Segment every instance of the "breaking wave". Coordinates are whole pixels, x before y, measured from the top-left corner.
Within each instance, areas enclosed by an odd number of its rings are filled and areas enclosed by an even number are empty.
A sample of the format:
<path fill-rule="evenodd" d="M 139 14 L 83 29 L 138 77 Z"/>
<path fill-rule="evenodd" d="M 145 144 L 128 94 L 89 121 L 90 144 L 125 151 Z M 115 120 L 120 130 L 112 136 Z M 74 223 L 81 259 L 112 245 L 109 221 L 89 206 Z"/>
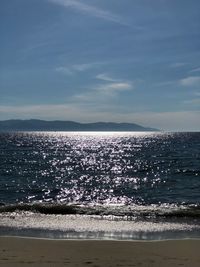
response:
<path fill-rule="evenodd" d="M 134 205 L 130 206 L 118 205 L 108 205 L 110 206 L 102 205 L 89 205 L 69 204 L 65 204 L 33 203 L 24 203 L 20 204 L 3 205 L 3 203 L 0 207 L 0 213 L 8 212 L 23 211 L 27 211 L 37 213 L 45 214 L 76 215 L 87 215 L 110 216 L 126 217 L 135 218 L 184 218 L 182 217 L 191 218 L 200 218 L 200 205 L 180 205 L 178 206 L 173 204 L 151 205 Z"/>

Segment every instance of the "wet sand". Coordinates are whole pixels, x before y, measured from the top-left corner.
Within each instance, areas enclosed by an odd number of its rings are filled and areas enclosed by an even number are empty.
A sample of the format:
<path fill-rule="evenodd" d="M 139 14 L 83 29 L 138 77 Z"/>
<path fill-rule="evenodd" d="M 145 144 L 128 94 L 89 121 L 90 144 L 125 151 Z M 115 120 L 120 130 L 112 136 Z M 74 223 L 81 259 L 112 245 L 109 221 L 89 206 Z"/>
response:
<path fill-rule="evenodd" d="M 179 266 L 196 267 L 200 267 L 200 240 L 180 240 L 158 241 L 108 241 L 70 240 L 53 240 L 37 239 L 10 237 L 0 237 L 0 266 L 6 267 L 41 266 L 46 266 L 59 267 L 63 266 L 76 267 L 84 266 L 101 267 L 127 267 L 131 266 L 148 267 L 152 266 L 167 267 Z"/>

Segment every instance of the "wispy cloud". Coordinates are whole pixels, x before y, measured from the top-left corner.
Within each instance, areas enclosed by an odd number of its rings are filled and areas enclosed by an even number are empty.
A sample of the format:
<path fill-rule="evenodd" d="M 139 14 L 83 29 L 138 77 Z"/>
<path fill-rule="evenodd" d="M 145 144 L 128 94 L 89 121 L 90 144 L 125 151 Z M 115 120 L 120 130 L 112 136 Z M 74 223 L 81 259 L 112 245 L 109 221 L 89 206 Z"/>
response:
<path fill-rule="evenodd" d="M 106 93 L 110 94 L 116 93 L 121 91 L 125 91 L 133 89 L 133 83 L 129 81 L 123 81 L 122 79 L 118 79 L 114 78 L 109 75 L 105 73 L 101 73 L 101 74 L 96 75 L 96 79 L 105 82 L 96 86 L 95 89 L 97 91 Z"/>
<path fill-rule="evenodd" d="M 193 98 L 195 99 L 186 100 L 185 99 L 184 104 L 187 104 L 196 105 L 194 106 L 198 105 L 199 107 L 200 103 L 200 98 Z"/>
<path fill-rule="evenodd" d="M 186 78 L 180 80 L 180 84 L 183 86 L 196 86 L 200 85 L 200 76 L 190 76 Z"/>
<path fill-rule="evenodd" d="M 194 95 L 196 96 L 200 96 L 200 92 L 195 92 Z"/>
<path fill-rule="evenodd" d="M 98 63 L 87 63 L 83 64 L 77 64 L 73 65 L 73 69 L 77 71 L 85 71 L 92 68 L 92 67 L 96 67 L 94 66 L 98 65 Z"/>
<path fill-rule="evenodd" d="M 93 68 L 97 68 L 99 66 L 106 64 L 105 62 L 92 62 L 90 63 L 74 64 L 73 65 L 65 66 L 56 67 L 55 70 L 58 72 L 68 75 L 72 75 L 78 72 L 81 72 L 86 71 Z"/>
<path fill-rule="evenodd" d="M 200 72 L 200 67 L 193 69 L 189 72 L 191 73 L 196 72 Z"/>
<path fill-rule="evenodd" d="M 163 87 L 168 86 L 172 86 L 177 84 L 177 81 L 162 81 L 164 82 L 159 82 L 154 84 L 154 86 L 159 87 L 165 86 Z"/>
<path fill-rule="evenodd" d="M 56 67 L 55 71 L 56 70 L 58 72 L 62 73 L 66 75 L 73 75 L 74 74 L 74 70 L 73 72 L 70 68 L 66 67 Z"/>
<path fill-rule="evenodd" d="M 101 73 L 102 74 L 98 74 L 96 77 L 96 79 L 104 81 L 113 82 L 120 82 L 121 80 L 113 78 L 107 74 L 105 73 Z"/>
<path fill-rule="evenodd" d="M 172 68 L 178 68 L 183 67 L 187 65 L 188 65 L 188 63 L 182 62 L 175 62 L 177 63 L 173 63 L 169 66 Z"/>
<path fill-rule="evenodd" d="M 83 2 L 75 0 L 48 0 L 48 1 L 62 6 L 66 8 L 70 8 L 87 15 L 99 18 L 104 20 L 109 21 L 123 25 L 129 26 L 126 20 L 119 16 L 111 12 L 92 5 L 87 4 Z"/>
<path fill-rule="evenodd" d="M 115 83 L 110 83 L 98 86 L 96 90 L 107 93 L 111 93 L 123 91 L 131 90 L 132 86 L 129 82 L 113 82 Z"/>
<path fill-rule="evenodd" d="M 121 82 L 105 82 L 107 83 L 93 85 L 90 89 L 82 94 L 79 94 L 75 95 L 72 97 L 72 101 L 78 102 L 81 101 L 83 105 L 83 103 L 89 103 L 89 102 L 93 104 L 96 103 L 101 103 L 110 102 L 121 93 L 127 91 L 132 90 L 133 88 L 133 84 L 130 82 L 124 81 Z"/>

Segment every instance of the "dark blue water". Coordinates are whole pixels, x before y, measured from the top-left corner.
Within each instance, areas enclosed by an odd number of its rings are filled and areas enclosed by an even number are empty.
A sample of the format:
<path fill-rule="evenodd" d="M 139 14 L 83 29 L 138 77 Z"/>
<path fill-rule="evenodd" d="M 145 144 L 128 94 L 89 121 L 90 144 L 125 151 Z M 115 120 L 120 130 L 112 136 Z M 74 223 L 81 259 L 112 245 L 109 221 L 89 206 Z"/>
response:
<path fill-rule="evenodd" d="M 65 132 L 20 132 L 16 133 L 0 133 L 0 235 L 20 235 L 40 237 L 72 238 L 123 239 L 151 239 L 184 238 L 199 238 L 200 232 L 200 133 L 125 133 L 79 132 L 75 133 Z"/>
<path fill-rule="evenodd" d="M 109 205 L 116 204 L 130 207 L 133 205 L 146 206 L 154 204 L 158 206 L 175 205 L 196 208 L 200 205 L 200 133 L 96 133 L 38 132 L 0 133 L 0 202 L 6 205 L 24 203 L 48 203 L 55 204 L 62 209 L 66 204 L 103 205 Z"/>

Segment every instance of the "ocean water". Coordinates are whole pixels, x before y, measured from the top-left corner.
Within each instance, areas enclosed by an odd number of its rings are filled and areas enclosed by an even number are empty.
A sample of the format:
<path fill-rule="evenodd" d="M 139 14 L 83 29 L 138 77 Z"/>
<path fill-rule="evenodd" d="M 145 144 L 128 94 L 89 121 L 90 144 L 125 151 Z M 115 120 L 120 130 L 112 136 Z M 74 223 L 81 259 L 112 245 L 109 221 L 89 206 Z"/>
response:
<path fill-rule="evenodd" d="M 0 235 L 21 235 L 62 238 L 130 239 L 155 239 L 200 237 L 200 133 L 130 132 L 14 132 L 10 133 L 0 133 Z"/>

